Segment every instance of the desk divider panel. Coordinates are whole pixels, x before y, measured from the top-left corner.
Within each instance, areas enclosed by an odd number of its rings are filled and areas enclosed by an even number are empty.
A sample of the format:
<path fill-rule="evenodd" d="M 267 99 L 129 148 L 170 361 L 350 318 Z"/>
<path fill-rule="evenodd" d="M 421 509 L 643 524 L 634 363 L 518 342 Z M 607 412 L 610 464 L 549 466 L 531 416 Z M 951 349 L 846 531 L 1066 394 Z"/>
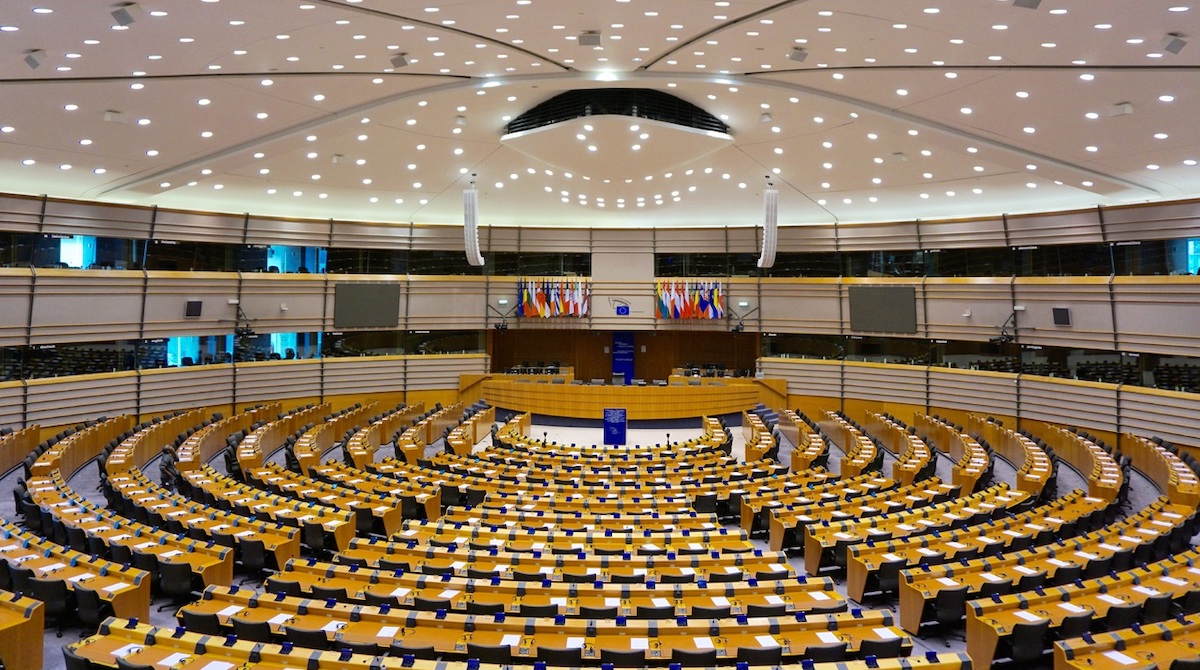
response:
<path fill-rule="evenodd" d="M 406 356 L 377 356 L 371 357 L 333 358 L 323 359 L 324 369 L 324 395 L 329 396 L 381 393 L 399 391 L 404 391 Z"/>
<path fill-rule="evenodd" d="M 233 403 L 232 393 L 234 378 L 234 366 L 230 364 L 196 366 L 172 369 L 141 370 L 140 415 L 160 415 L 177 409 L 195 407 L 218 407 Z"/>
<path fill-rule="evenodd" d="M 1113 385 L 1026 375 L 1020 375 L 1021 418 L 1059 424 L 1068 423 L 1114 433 L 1119 431 L 1117 420 L 1118 413 L 1116 391 Z"/>
<path fill-rule="evenodd" d="M 29 380 L 27 390 L 28 414 L 25 420 L 30 423 L 39 423 L 48 427 L 68 424 L 105 415 L 137 414 L 137 373 L 131 371 L 100 375 L 84 375 L 65 378 L 54 378 Z"/>

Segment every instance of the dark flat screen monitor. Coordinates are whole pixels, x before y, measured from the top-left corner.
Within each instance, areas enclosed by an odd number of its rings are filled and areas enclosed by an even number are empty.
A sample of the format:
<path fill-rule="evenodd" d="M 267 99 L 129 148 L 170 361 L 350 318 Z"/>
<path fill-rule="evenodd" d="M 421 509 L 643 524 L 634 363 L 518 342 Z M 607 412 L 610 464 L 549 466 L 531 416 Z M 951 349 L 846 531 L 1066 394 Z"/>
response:
<path fill-rule="evenodd" d="M 399 323 L 400 296 L 401 288 L 399 283 L 354 283 L 335 283 L 334 310 L 334 327 L 339 329 L 344 328 L 395 328 Z"/>
<path fill-rule="evenodd" d="M 883 332 L 907 334 L 917 334 L 915 286 L 849 286 L 850 329 L 859 332 Z"/>

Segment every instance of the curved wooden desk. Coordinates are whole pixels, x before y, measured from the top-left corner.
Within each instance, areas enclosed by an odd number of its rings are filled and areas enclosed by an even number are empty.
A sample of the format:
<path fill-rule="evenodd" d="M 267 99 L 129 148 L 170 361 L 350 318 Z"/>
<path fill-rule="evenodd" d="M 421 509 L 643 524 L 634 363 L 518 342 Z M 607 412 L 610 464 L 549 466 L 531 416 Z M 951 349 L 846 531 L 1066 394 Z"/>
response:
<path fill-rule="evenodd" d="M 602 419 L 604 408 L 625 408 L 629 420 L 658 419 L 675 419 L 737 413 L 754 407 L 759 402 L 759 389 L 751 384 L 690 386 L 613 386 L 535 383 L 493 380 L 482 383 L 485 402 L 497 407 L 552 416 L 586 419 Z"/>

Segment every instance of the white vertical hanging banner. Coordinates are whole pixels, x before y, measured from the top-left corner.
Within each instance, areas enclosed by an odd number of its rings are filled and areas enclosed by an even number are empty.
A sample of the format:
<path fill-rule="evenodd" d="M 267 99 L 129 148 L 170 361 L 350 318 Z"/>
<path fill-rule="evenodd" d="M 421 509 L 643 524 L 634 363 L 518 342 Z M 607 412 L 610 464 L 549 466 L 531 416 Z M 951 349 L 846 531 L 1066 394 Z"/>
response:
<path fill-rule="evenodd" d="M 764 222 L 761 254 L 757 262 L 757 268 L 772 268 L 775 262 L 777 246 L 778 204 L 778 191 L 774 189 L 766 189 L 763 194 L 764 198 Z"/>
<path fill-rule="evenodd" d="M 464 191 L 464 242 L 467 262 L 472 266 L 483 266 L 485 261 L 480 252 L 478 229 L 478 190 L 471 188 Z"/>

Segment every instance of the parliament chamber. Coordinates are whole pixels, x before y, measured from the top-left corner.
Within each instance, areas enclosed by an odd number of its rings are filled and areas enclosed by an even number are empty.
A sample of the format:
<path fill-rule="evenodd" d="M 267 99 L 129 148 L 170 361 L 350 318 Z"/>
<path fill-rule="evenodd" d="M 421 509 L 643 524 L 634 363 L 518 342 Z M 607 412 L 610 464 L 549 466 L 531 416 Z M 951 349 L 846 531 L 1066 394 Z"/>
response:
<path fill-rule="evenodd" d="M 1200 9 L 1184 0 L 820 1 L 577 0 L 84 2 L 11 0 L 0 22 L 0 486 L 0 620 L 0 670 L 547 670 L 632 668 L 761 670 L 1200 669 L 1200 156 L 1194 143 Z"/>

